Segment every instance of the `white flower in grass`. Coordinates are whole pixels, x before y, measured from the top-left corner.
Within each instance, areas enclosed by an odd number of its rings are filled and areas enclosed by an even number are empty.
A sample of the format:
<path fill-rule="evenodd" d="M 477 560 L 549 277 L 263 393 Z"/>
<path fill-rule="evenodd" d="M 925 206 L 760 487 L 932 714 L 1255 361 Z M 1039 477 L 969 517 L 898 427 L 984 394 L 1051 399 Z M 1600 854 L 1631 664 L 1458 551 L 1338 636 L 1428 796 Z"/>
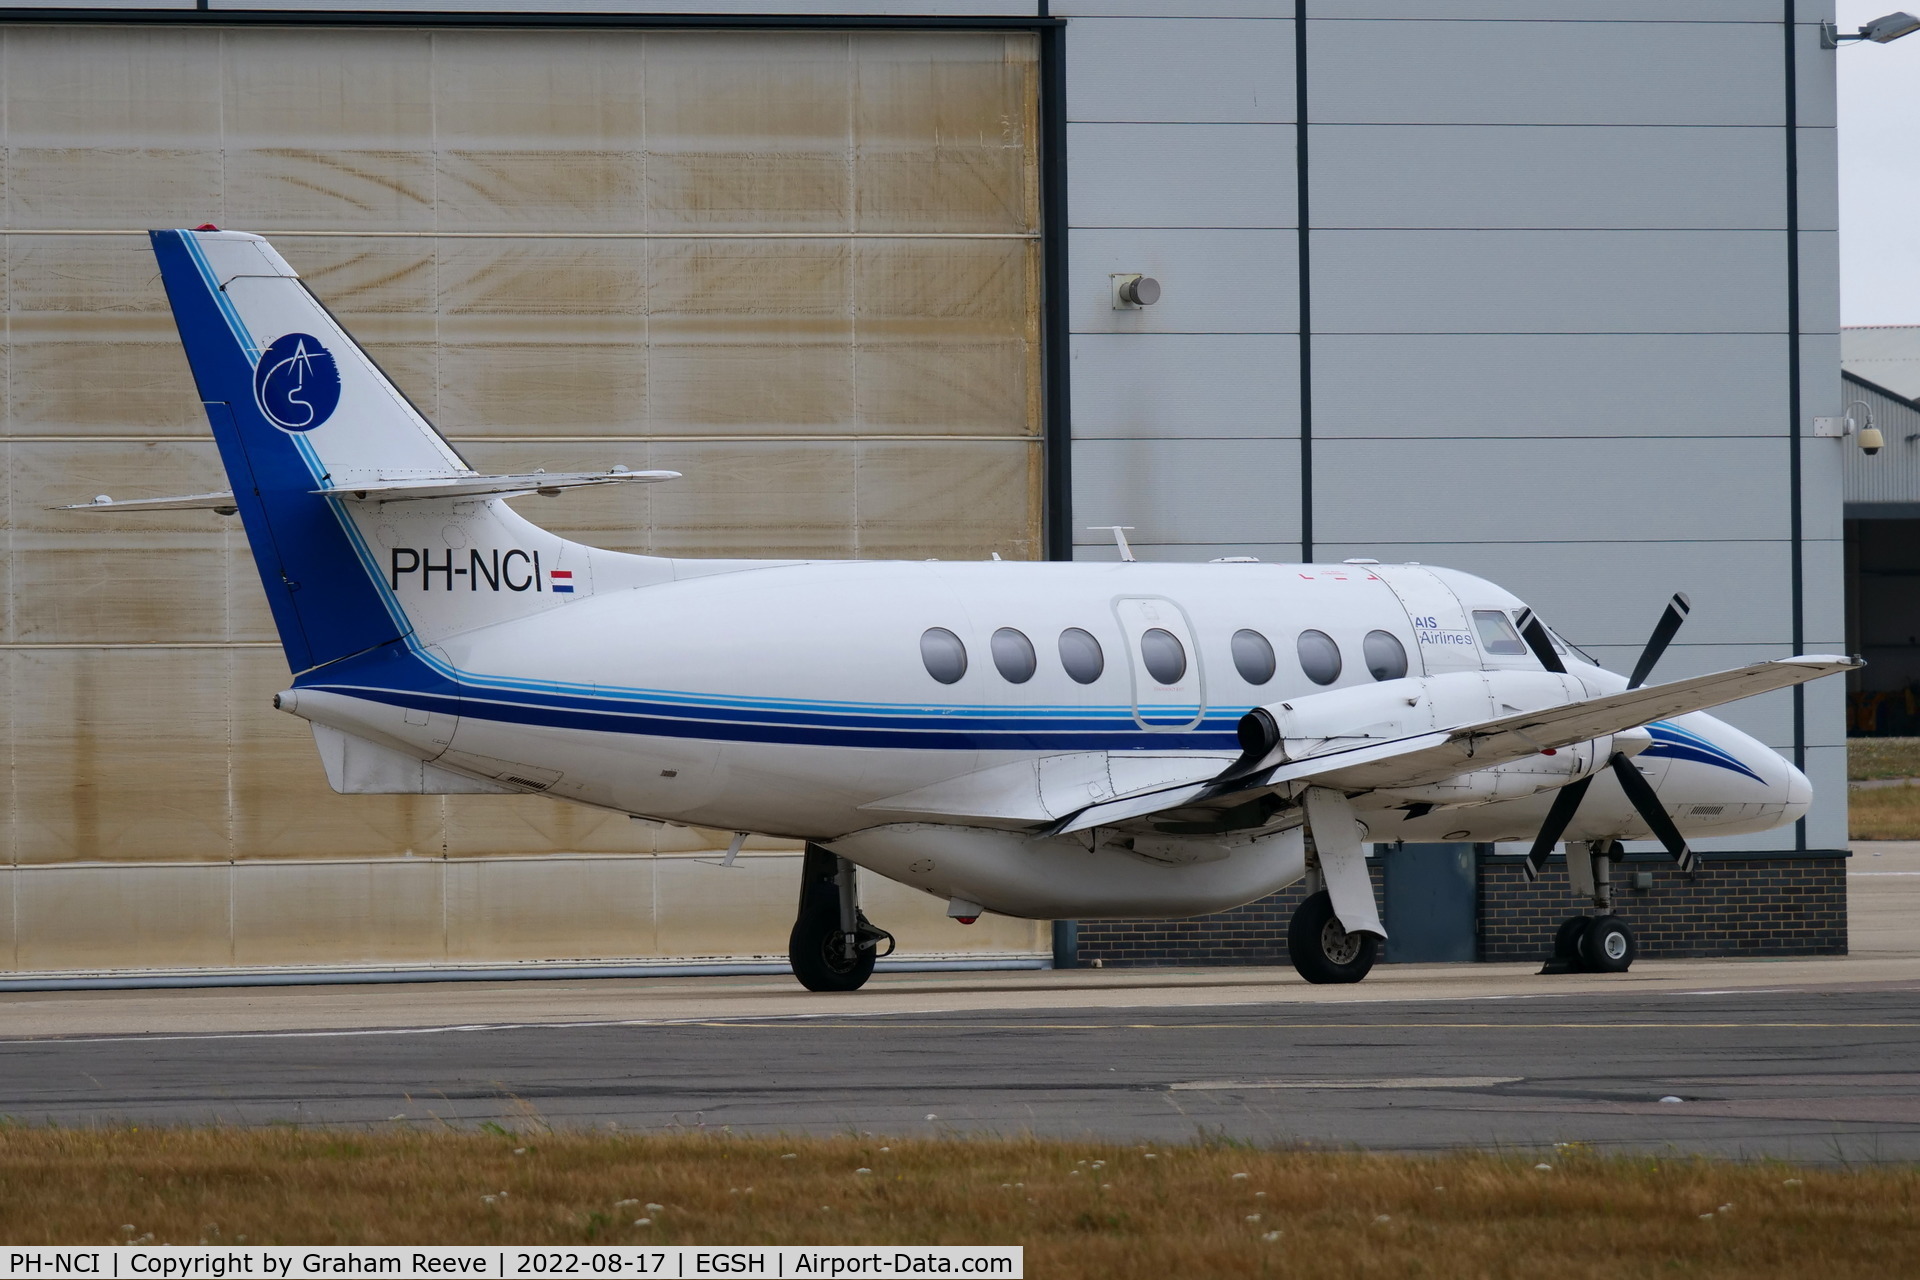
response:
<path fill-rule="evenodd" d="M 1262 1236 L 1263 1241 L 1272 1242 L 1277 1240 L 1281 1237 L 1282 1232 L 1278 1230 L 1271 1230 L 1264 1233 Z"/>
<path fill-rule="evenodd" d="M 1250 1175 L 1244 1172 L 1238 1172 L 1231 1175 L 1231 1180 L 1245 1180 L 1249 1179 Z"/>
<path fill-rule="evenodd" d="M 1245 1221 L 1249 1223 L 1257 1223 L 1261 1221 L 1261 1214 L 1250 1214 L 1245 1216 Z"/>
<path fill-rule="evenodd" d="M 620 1208 L 637 1205 L 641 1202 L 636 1199 L 622 1199 L 615 1202 L 614 1208 Z"/>
<path fill-rule="evenodd" d="M 1546 1163 L 1539 1163 L 1534 1166 L 1535 1171 L 1552 1171 L 1553 1166 Z"/>
<path fill-rule="evenodd" d="M 644 1206 L 649 1213 L 657 1213 L 663 1211 L 665 1207 L 663 1204 L 649 1202 Z"/>
<path fill-rule="evenodd" d="M 634 1220 L 633 1225 L 637 1227 L 648 1226 L 652 1224 L 652 1219 L 644 1217 Z"/>
<path fill-rule="evenodd" d="M 1375 1224 L 1384 1224 L 1391 1221 L 1391 1215 L 1382 1214 L 1377 1216 L 1374 1220 Z"/>
<path fill-rule="evenodd" d="M 860 1167 L 854 1171 L 856 1175 L 867 1175 L 872 1173 L 872 1169 L 867 1167 Z"/>

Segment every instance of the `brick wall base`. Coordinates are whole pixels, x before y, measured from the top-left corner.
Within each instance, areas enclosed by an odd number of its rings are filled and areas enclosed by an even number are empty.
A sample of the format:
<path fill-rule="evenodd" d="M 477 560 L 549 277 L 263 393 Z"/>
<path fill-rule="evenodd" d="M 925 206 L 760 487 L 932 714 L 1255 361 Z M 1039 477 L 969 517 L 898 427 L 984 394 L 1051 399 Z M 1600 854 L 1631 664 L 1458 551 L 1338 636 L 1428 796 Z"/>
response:
<path fill-rule="evenodd" d="M 1803 853 L 1712 857 L 1695 879 L 1682 875 L 1664 855 L 1631 855 L 1613 868 L 1615 910 L 1635 931 L 1642 956 L 1653 958 L 1846 954 L 1847 948 L 1846 851 L 1826 850 Z M 1080 967 L 1287 965 L 1286 924 L 1305 893 L 1296 886 L 1220 914 L 1181 920 L 1094 920 L 1079 922 L 1073 961 Z M 1572 898 L 1564 860 L 1553 858 L 1538 882 L 1528 882 L 1516 859 L 1483 853 L 1478 860 L 1478 956 L 1489 961 L 1544 961 L 1559 923 L 1580 910 Z M 1380 866 L 1371 867 L 1387 930 L 1394 929 L 1384 910 Z M 1633 888 L 1635 874 L 1652 872 L 1653 888 Z"/>
<path fill-rule="evenodd" d="M 1847 949 L 1846 860 L 1843 851 L 1821 851 L 1801 857 L 1714 857 L 1696 878 L 1683 875 L 1664 856 L 1635 856 L 1614 869 L 1614 911 L 1635 931 L 1641 956 L 1655 958 L 1846 954 Z M 1564 861 L 1552 860 L 1537 883 L 1530 884 L 1515 859 L 1482 858 L 1479 868 L 1479 954 L 1482 960 L 1530 960 L 1546 956 L 1559 923 L 1575 912 Z M 1633 887 L 1635 873 L 1652 872 L 1653 888 L 1644 891 Z"/>

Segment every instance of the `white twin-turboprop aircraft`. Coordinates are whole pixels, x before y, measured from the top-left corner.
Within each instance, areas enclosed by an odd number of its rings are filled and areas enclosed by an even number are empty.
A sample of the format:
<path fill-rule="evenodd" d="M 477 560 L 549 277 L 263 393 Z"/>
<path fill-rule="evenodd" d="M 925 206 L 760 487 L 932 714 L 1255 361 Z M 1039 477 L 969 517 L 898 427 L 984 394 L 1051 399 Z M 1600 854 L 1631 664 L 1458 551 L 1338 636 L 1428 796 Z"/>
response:
<path fill-rule="evenodd" d="M 1310 878 L 1287 938 L 1292 962 L 1310 982 L 1352 982 L 1366 976 L 1382 937 L 1362 841 L 1533 841 L 1530 874 L 1566 839 L 1575 890 L 1600 910 L 1568 920 L 1556 944 L 1563 966 L 1622 971 L 1635 955 L 1633 934 L 1609 909 L 1609 867 L 1621 840 L 1655 838 L 1689 868 L 1688 835 L 1755 834 L 1797 820 L 1811 803 L 1809 781 L 1778 754 L 1701 709 L 1856 667 L 1847 657 L 1798 656 L 1666 684 L 1642 685 L 1686 613 L 1677 595 L 1629 679 L 1599 668 L 1502 588 L 1464 573 L 1410 564 L 863 562 L 668 559 L 597 550 L 541 530 L 506 505 L 511 496 L 674 479 L 672 472 L 481 475 L 465 464 L 259 236 L 206 228 L 152 232 L 153 248 L 233 491 L 181 498 L 92 503 L 76 509 L 239 512 L 294 676 L 274 706 L 310 722 L 330 782 L 339 793 L 538 793 L 653 819 L 806 841 L 791 959 L 797 978 L 814 991 L 859 988 L 893 939 L 859 910 L 857 867 L 949 899 L 949 915 L 967 923 L 985 910 L 1026 918 L 1183 917 L 1224 910 Z"/>

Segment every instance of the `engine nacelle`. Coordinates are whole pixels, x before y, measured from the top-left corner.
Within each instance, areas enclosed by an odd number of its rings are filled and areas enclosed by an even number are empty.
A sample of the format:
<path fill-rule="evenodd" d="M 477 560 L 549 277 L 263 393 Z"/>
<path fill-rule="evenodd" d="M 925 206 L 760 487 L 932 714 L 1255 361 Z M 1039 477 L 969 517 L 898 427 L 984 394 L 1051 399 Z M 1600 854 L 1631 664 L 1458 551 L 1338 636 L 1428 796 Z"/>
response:
<path fill-rule="evenodd" d="M 1439 731 L 1582 700 L 1600 693 L 1569 673 L 1502 671 L 1448 673 L 1429 677 L 1410 677 L 1304 696 L 1256 708 L 1243 717 L 1238 729 L 1241 746 L 1251 756 L 1258 755 L 1257 767 L 1287 763 L 1326 753 Z"/>
<path fill-rule="evenodd" d="M 1376 743 L 1408 738 L 1593 697 L 1601 693 L 1573 674 L 1494 670 L 1407 678 L 1301 697 L 1252 710 L 1239 723 L 1240 742 L 1249 755 L 1260 754 L 1248 771 Z M 1373 796 L 1392 804 L 1423 803 L 1444 807 L 1512 800 L 1563 787 L 1602 769 L 1613 754 L 1636 755 L 1652 743 L 1645 729 L 1630 729 L 1614 735 L 1545 750 L 1533 756 L 1463 773 L 1434 783 L 1375 791 Z"/>

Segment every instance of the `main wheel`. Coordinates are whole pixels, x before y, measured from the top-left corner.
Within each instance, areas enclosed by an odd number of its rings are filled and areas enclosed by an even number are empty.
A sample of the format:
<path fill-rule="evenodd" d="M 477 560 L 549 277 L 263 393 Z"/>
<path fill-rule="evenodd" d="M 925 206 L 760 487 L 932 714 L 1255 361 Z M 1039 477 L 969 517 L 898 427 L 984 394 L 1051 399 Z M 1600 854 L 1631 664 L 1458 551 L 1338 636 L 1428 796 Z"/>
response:
<path fill-rule="evenodd" d="M 1581 915 L 1571 917 L 1560 926 L 1555 935 L 1552 958 L 1565 963 L 1573 969 L 1583 968 L 1585 964 L 1580 944 L 1592 921 L 1591 917 Z"/>
<path fill-rule="evenodd" d="M 1637 943 L 1630 928 L 1616 916 L 1605 916 L 1593 920 L 1580 939 L 1581 958 L 1586 969 L 1593 972 L 1626 972 L 1637 955 Z"/>
<path fill-rule="evenodd" d="M 845 936 L 839 931 L 837 909 L 809 911 L 798 918 L 790 935 L 789 956 L 795 977 L 808 989 L 816 992 L 857 990 L 865 984 L 875 968 L 876 949 L 871 946 L 858 948 L 850 960 L 845 953 Z"/>
<path fill-rule="evenodd" d="M 1343 928 L 1334 912 L 1330 895 L 1322 890 L 1306 898 L 1292 916 L 1288 931 L 1288 954 L 1298 973 L 1308 982 L 1318 984 L 1351 983 L 1360 981 L 1367 975 L 1375 961 L 1379 939 L 1372 933 L 1349 933 Z"/>

